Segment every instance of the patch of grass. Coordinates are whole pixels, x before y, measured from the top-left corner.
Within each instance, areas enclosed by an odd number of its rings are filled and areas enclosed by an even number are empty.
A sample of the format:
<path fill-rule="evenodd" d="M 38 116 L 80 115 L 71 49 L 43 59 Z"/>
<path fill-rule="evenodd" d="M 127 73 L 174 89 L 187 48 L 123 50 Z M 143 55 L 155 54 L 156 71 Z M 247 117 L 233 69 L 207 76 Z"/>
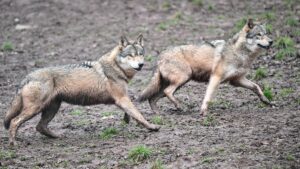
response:
<path fill-rule="evenodd" d="M 243 18 L 241 19 L 236 22 L 233 30 L 235 30 L 233 32 L 235 33 L 241 30 L 247 22 L 247 19 L 245 18 Z"/>
<path fill-rule="evenodd" d="M 201 7 L 203 6 L 203 0 L 190 0 L 192 3 L 193 4 L 196 6 Z"/>
<path fill-rule="evenodd" d="M 213 115 L 209 114 L 210 115 L 205 116 L 202 122 L 200 123 L 204 126 L 212 126 L 216 124 L 217 123 Z"/>
<path fill-rule="evenodd" d="M 210 4 L 209 3 L 208 10 L 211 11 L 213 10 L 213 6 Z"/>
<path fill-rule="evenodd" d="M 105 112 L 101 113 L 103 117 L 107 117 L 117 114 L 114 112 Z"/>
<path fill-rule="evenodd" d="M 297 55 L 297 51 L 295 47 L 294 48 L 295 44 L 294 42 L 290 37 L 284 36 L 286 37 L 279 37 L 276 39 L 275 46 L 279 50 L 276 55 L 275 57 L 280 60 L 284 58 L 285 56 L 289 56 L 292 57 Z"/>
<path fill-rule="evenodd" d="M 211 157 L 206 157 L 202 159 L 201 163 L 203 164 L 208 163 L 212 163 L 215 159 Z"/>
<path fill-rule="evenodd" d="M 78 109 L 73 110 L 71 113 L 70 111 L 70 115 L 78 116 L 82 116 L 83 115 L 83 111 Z"/>
<path fill-rule="evenodd" d="M 264 85 L 263 93 L 266 98 L 270 101 L 274 100 L 273 99 L 273 95 L 274 95 L 270 86 L 266 85 Z"/>
<path fill-rule="evenodd" d="M 149 62 L 152 62 L 154 59 L 152 55 L 147 55 L 146 57 L 145 55 L 145 60 Z"/>
<path fill-rule="evenodd" d="M 165 1 L 164 3 L 163 1 L 162 7 L 163 9 L 168 10 L 171 8 L 171 3 L 167 1 Z"/>
<path fill-rule="evenodd" d="M 273 26 L 270 24 L 266 24 L 265 27 L 268 34 L 271 34 L 273 30 Z"/>
<path fill-rule="evenodd" d="M 293 48 L 295 44 L 294 41 L 289 37 L 285 36 L 283 37 L 279 37 L 276 39 L 275 46 L 276 48 L 280 49 Z"/>
<path fill-rule="evenodd" d="M 291 154 L 287 154 L 286 159 L 289 161 L 295 161 L 296 158 Z"/>
<path fill-rule="evenodd" d="M 172 19 L 167 20 L 160 23 L 159 22 L 158 29 L 164 31 L 168 29 L 170 27 L 179 23 L 179 21 L 183 19 L 183 16 L 181 12 L 176 12 L 172 17 Z"/>
<path fill-rule="evenodd" d="M 11 150 L 7 151 L 4 151 L 0 150 L 0 160 L 7 160 L 12 159 L 17 157 L 16 152 Z"/>
<path fill-rule="evenodd" d="M 292 17 L 290 17 L 286 18 L 286 22 L 285 20 L 286 24 L 287 24 L 292 27 L 295 27 L 299 25 L 298 20 L 296 18 Z"/>
<path fill-rule="evenodd" d="M 290 94 L 294 92 L 294 89 L 290 88 L 283 88 L 282 90 L 281 88 L 280 95 L 282 97 L 286 97 Z"/>
<path fill-rule="evenodd" d="M 274 12 L 270 11 L 268 12 L 264 12 L 266 13 L 262 14 L 262 17 L 261 15 L 262 19 L 267 19 L 269 21 L 274 21 L 276 18 L 276 16 Z"/>
<path fill-rule="evenodd" d="M 8 41 L 7 41 L 3 43 L 1 48 L 3 52 L 4 51 L 13 51 L 14 49 L 14 47 L 12 43 Z"/>
<path fill-rule="evenodd" d="M 152 117 L 151 120 L 152 123 L 160 125 L 164 125 L 162 124 L 164 123 L 162 117 L 158 115 L 156 115 Z"/>
<path fill-rule="evenodd" d="M 267 71 L 265 68 L 258 68 L 255 73 L 254 79 L 258 80 L 262 79 L 266 77 Z"/>
<path fill-rule="evenodd" d="M 107 128 L 102 131 L 102 133 L 100 133 L 99 137 L 104 140 L 107 140 L 113 137 L 113 136 L 118 134 L 118 130 L 116 128 L 110 127 L 111 128 Z"/>
<path fill-rule="evenodd" d="M 154 161 L 151 167 L 151 169 L 164 169 L 163 164 L 162 166 L 162 161 L 158 159 L 155 160 L 157 161 Z"/>
<path fill-rule="evenodd" d="M 132 161 L 136 162 L 140 162 L 146 159 L 150 158 L 150 157 L 152 154 L 152 150 L 144 145 L 139 145 L 133 148 L 129 151 L 129 157 Z"/>
<path fill-rule="evenodd" d="M 297 29 L 292 32 L 293 36 L 300 36 L 300 29 Z"/>

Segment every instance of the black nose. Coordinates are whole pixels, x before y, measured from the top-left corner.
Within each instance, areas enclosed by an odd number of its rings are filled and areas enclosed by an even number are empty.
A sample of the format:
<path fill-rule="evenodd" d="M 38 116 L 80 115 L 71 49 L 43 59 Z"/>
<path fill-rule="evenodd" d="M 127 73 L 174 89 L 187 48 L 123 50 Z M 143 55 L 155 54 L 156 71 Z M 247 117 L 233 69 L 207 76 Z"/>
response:
<path fill-rule="evenodd" d="M 273 43 L 272 39 L 270 42 L 269 40 L 269 45 L 270 47 Z"/>
<path fill-rule="evenodd" d="M 144 64 L 142 63 L 137 64 L 139 65 L 139 68 L 142 68 Z"/>

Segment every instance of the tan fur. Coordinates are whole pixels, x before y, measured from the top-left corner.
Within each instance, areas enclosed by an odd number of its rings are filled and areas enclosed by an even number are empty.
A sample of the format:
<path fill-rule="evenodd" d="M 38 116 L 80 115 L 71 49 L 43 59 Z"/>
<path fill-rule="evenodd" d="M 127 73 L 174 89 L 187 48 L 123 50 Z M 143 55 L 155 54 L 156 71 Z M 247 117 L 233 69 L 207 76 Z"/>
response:
<path fill-rule="evenodd" d="M 209 82 L 201 108 L 201 114 L 206 115 L 209 103 L 213 97 L 220 83 L 229 81 L 232 85 L 247 88 L 254 91 L 264 103 L 271 104 L 264 96 L 259 86 L 252 82 L 246 79 L 246 75 L 253 61 L 263 49 L 257 45 L 269 47 L 272 42 L 266 35 L 257 40 L 252 41 L 258 44 L 252 44 L 247 42 L 253 39 L 246 39 L 249 32 L 253 33 L 255 25 L 250 19 L 240 32 L 227 42 L 220 40 L 214 41 L 210 43 L 204 43 L 200 45 L 190 45 L 178 46 L 164 51 L 160 54 L 160 58 L 154 76 L 149 84 L 139 97 L 140 102 L 148 99 L 152 110 L 157 113 L 159 113 L 156 103 L 162 97 L 166 96 L 174 103 L 177 108 L 183 108 L 179 101 L 173 95 L 175 91 L 190 80 L 193 80 L 201 82 Z M 256 33 L 255 36 L 259 36 Z"/>
<path fill-rule="evenodd" d="M 124 121 L 129 122 L 130 116 L 150 130 L 158 131 L 159 127 L 148 122 L 144 118 L 131 101 L 127 93 L 127 83 L 136 73 L 136 69 L 140 70 L 143 64 L 143 55 L 133 54 L 130 57 L 126 55 L 120 56 L 127 50 L 134 51 L 134 45 L 142 49 L 142 36 L 138 36 L 138 42 L 130 43 L 126 39 L 122 38 L 120 44 L 110 52 L 101 57 L 98 61 L 92 62 L 87 67 L 83 66 L 73 65 L 57 67 L 46 68 L 35 71 L 28 75 L 23 81 L 20 89 L 10 108 L 5 117 L 5 126 L 9 131 L 9 141 L 11 145 L 16 144 L 15 139 L 17 130 L 21 124 L 38 114 L 42 111 L 42 117 L 36 128 L 41 133 L 47 136 L 55 138 L 57 136 L 48 129 L 47 125 L 54 117 L 63 101 L 71 104 L 84 105 L 91 105 L 103 103 L 106 104 L 115 104 L 125 111 Z"/>

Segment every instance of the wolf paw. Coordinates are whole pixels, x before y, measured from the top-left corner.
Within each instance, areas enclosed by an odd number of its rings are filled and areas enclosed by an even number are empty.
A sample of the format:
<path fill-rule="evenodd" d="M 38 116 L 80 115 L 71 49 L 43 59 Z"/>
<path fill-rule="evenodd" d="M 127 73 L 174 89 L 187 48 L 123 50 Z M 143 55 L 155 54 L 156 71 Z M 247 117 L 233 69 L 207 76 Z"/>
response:
<path fill-rule="evenodd" d="M 152 131 L 159 131 L 160 128 L 161 127 L 153 124 L 150 124 L 148 127 L 149 130 Z"/>

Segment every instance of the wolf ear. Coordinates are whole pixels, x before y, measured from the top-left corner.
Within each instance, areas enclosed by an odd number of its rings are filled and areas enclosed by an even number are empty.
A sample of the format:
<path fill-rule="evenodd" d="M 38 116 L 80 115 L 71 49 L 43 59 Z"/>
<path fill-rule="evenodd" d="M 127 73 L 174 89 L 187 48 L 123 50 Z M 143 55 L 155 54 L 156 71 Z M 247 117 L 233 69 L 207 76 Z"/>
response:
<path fill-rule="evenodd" d="M 120 39 L 119 45 L 123 47 L 126 47 L 129 43 L 128 38 L 127 40 L 126 36 L 121 36 Z"/>
<path fill-rule="evenodd" d="M 255 25 L 253 19 L 251 18 L 250 17 L 247 21 L 247 22 L 243 29 L 245 32 L 249 32 Z"/>
<path fill-rule="evenodd" d="M 140 45 L 143 46 L 144 44 L 144 39 L 142 34 L 140 34 L 137 38 L 136 42 Z"/>

